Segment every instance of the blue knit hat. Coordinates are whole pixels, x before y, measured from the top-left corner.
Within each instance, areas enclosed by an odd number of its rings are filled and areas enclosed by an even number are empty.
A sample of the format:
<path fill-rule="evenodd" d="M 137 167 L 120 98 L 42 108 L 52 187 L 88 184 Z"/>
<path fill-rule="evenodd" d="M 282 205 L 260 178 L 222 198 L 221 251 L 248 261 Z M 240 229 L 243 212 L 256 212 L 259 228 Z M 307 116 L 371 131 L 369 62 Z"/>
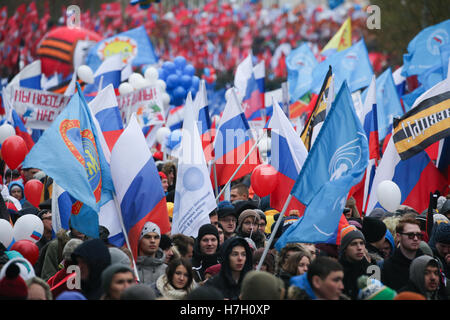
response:
<path fill-rule="evenodd" d="M 435 243 L 437 243 L 450 244 L 450 223 L 441 223 L 434 227 L 436 228 L 434 236 Z"/>

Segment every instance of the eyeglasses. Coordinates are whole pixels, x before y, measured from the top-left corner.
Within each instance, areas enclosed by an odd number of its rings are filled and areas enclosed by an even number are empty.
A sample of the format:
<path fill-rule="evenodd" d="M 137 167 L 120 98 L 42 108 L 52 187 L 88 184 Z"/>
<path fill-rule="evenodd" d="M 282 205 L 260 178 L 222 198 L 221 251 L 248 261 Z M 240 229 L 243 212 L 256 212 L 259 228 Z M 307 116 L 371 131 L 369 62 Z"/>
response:
<path fill-rule="evenodd" d="M 415 233 L 411 232 L 409 233 L 400 233 L 401 235 L 405 235 L 410 239 L 412 240 L 413 239 L 416 237 L 420 240 L 423 238 L 423 234 L 421 233 Z"/>

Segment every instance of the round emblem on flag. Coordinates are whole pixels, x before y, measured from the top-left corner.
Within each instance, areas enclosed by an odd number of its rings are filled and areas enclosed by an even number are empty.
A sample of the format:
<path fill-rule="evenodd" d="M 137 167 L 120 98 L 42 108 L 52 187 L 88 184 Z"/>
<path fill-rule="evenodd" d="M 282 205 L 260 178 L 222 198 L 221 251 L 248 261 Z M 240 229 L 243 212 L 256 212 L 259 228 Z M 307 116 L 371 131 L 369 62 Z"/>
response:
<path fill-rule="evenodd" d="M 201 170 L 195 167 L 192 167 L 187 169 L 183 176 L 183 186 L 189 191 L 194 191 L 198 190 L 202 188 L 204 184 L 204 178 L 202 173 Z"/>
<path fill-rule="evenodd" d="M 444 45 L 444 44 L 448 43 L 449 36 L 446 30 L 444 29 L 439 29 L 435 31 L 428 37 L 427 42 L 427 50 L 433 55 L 440 55 L 440 46 Z"/>
<path fill-rule="evenodd" d="M 105 60 L 107 58 L 116 54 L 122 54 L 123 63 L 127 63 L 137 56 L 138 50 L 136 41 L 134 39 L 124 36 L 117 36 L 110 39 L 106 40 L 99 45 L 97 53 L 101 60 Z"/>

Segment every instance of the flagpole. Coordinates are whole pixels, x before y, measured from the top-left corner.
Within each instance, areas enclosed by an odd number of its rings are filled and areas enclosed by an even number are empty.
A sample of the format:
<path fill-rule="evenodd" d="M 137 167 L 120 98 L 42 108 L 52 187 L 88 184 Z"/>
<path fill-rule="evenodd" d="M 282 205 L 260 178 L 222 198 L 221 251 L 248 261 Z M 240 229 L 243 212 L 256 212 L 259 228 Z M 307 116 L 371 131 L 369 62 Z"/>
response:
<path fill-rule="evenodd" d="M 122 230 L 124 234 L 124 236 L 126 243 L 127 246 L 130 251 L 132 258 L 133 267 L 136 278 L 138 282 L 140 281 L 134 256 L 133 253 L 126 230 L 124 225 L 122 213 L 116 195 L 113 195 L 115 205 L 117 209 L 117 211 L 119 215 L 119 219 Z"/>
<path fill-rule="evenodd" d="M 215 195 L 217 196 L 219 192 L 218 189 L 217 175 L 216 168 L 216 164 L 214 160 L 212 160 L 213 170 L 214 175 L 215 191 Z M 217 202 L 217 199 L 216 200 Z"/>
<path fill-rule="evenodd" d="M 284 205 L 275 225 L 268 242 L 265 246 L 264 251 L 262 255 L 256 268 L 257 272 L 258 271 L 260 270 L 271 245 L 279 227 L 289 204 L 292 198 L 292 194 L 289 194 L 289 195 Z"/>
<path fill-rule="evenodd" d="M 231 183 L 231 182 L 241 168 L 244 164 L 245 162 L 257 146 L 259 142 L 262 138 L 264 135 L 264 134 L 260 136 L 256 142 L 252 147 L 240 164 L 233 174 L 224 186 L 217 197 L 216 196 L 216 201 L 217 201 L 226 189 Z M 214 165 L 215 167 L 215 162 Z"/>

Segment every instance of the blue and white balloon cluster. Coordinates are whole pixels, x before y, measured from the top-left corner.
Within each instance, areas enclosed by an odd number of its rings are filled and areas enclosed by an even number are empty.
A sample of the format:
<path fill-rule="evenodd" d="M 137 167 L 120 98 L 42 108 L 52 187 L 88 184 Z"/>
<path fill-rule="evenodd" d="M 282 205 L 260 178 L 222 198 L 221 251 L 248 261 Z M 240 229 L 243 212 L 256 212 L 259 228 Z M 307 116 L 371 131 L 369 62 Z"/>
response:
<path fill-rule="evenodd" d="M 195 74 L 195 67 L 191 64 L 182 56 L 178 56 L 172 61 L 165 61 L 159 69 L 158 68 L 159 79 L 164 80 L 166 84 L 166 91 L 170 97 L 170 104 L 172 105 L 179 106 L 184 104 L 187 94 L 190 90 L 193 99 L 198 91 L 200 79 Z"/>

